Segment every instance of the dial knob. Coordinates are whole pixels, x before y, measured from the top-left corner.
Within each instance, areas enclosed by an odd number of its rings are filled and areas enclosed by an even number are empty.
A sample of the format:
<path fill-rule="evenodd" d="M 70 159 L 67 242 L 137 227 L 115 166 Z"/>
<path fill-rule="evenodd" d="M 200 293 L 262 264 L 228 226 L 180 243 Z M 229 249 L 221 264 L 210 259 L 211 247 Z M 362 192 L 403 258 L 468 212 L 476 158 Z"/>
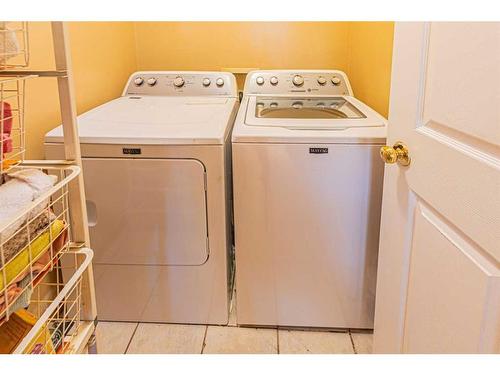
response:
<path fill-rule="evenodd" d="M 147 80 L 147 84 L 150 86 L 154 86 L 157 82 L 157 79 L 155 78 L 150 78 Z"/>
<path fill-rule="evenodd" d="M 259 85 L 263 85 L 265 81 L 263 77 L 262 76 L 258 76 L 256 79 L 256 83 Z"/>
<path fill-rule="evenodd" d="M 204 78 L 202 82 L 203 86 L 207 87 L 210 86 L 211 82 L 212 81 L 208 78 Z"/>
<path fill-rule="evenodd" d="M 278 83 L 278 78 L 276 76 L 272 76 L 270 79 L 270 83 L 273 85 L 277 85 Z"/>
<path fill-rule="evenodd" d="M 323 85 L 325 85 L 327 81 L 325 77 L 321 76 L 317 79 L 318 84 Z"/>
<path fill-rule="evenodd" d="M 334 76 L 331 80 L 334 85 L 339 85 L 341 83 L 341 79 L 339 77 Z"/>
<path fill-rule="evenodd" d="M 142 77 L 138 77 L 134 79 L 134 83 L 136 86 L 140 86 L 144 83 L 144 79 Z"/>
<path fill-rule="evenodd" d="M 304 78 L 300 75 L 295 75 L 292 81 L 295 86 L 302 86 L 304 82 Z"/>
<path fill-rule="evenodd" d="M 222 78 L 217 78 L 216 83 L 216 84 L 218 87 L 222 87 L 224 84 L 224 79 Z"/>
<path fill-rule="evenodd" d="M 183 78 L 179 76 L 175 78 L 173 82 L 174 86 L 178 87 L 182 87 L 183 86 L 185 82 Z"/>

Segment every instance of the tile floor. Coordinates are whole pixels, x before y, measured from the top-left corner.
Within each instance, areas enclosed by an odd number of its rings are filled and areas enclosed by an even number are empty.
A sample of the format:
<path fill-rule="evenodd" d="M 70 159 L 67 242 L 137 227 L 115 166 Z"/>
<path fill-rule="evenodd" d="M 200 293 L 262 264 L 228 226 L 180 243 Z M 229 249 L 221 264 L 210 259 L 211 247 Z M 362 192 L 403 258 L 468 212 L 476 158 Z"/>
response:
<path fill-rule="evenodd" d="M 235 307 L 233 302 L 228 326 L 215 326 L 168 324 L 108 322 L 99 322 L 96 332 L 97 338 L 98 352 L 108 354 L 136 354 L 140 353 L 175 354 L 276 354 L 367 354 L 372 352 L 372 334 L 361 332 L 333 332 L 262 328 L 245 328 L 236 326 L 236 320 Z"/>

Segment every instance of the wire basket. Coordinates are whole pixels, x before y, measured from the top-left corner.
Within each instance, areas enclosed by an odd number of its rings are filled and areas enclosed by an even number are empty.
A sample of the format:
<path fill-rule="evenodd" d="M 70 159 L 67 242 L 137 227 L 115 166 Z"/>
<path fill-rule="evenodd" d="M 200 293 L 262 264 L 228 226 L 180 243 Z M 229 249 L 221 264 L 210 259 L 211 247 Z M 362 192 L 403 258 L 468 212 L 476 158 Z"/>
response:
<path fill-rule="evenodd" d="M 0 204 L 9 204 L 10 200 L 19 198 L 25 200 L 18 204 L 23 208 L 17 211 L 17 206 L 8 213 L 4 208 L 4 214 L 0 213 L 0 239 L 0 324 L 6 322 L 12 313 L 29 305 L 33 291 L 45 276 L 56 267 L 61 255 L 68 251 L 71 238 L 70 228 L 69 185 L 74 178 L 80 174 L 80 168 L 76 166 L 60 166 L 37 164 L 36 167 L 28 165 L 14 168 L 6 176 L 7 182 L 0 186 Z M 33 175 L 39 178 L 43 171 L 44 181 L 53 181 L 53 186 L 44 189 L 42 193 L 37 193 L 35 188 L 35 199 L 30 201 L 32 185 L 41 184 Z"/>
<path fill-rule="evenodd" d="M 36 323 L 20 343 L 14 353 L 37 354 L 67 354 L 78 353 L 81 349 L 83 340 L 78 338 L 85 334 L 85 327 L 93 327 L 93 323 L 83 322 L 81 318 L 83 280 L 84 274 L 88 269 L 93 257 L 92 250 L 84 248 L 76 251 L 72 250 L 61 255 L 52 273 L 46 276 L 38 286 L 33 296 L 29 311 L 36 319 Z"/>
<path fill-rule="evenodd" d="M 12 77 L 0 77 L 0 176 L 15 166 L 20 164 L 25 158 L 26 140 L 26 135 L 24 123 L 25 93 L 25 84 L 27 79 L 35 77 L 30 75 L 21 77 L 16 76 Z"/>
<path fill-rule="evenodd" d="M 29 64 L 29 37 L 28 22 L 23 22 L 19 21 L 15 22 L 0 21 L 0 70 L 21 67 L 27 67 Z"/>

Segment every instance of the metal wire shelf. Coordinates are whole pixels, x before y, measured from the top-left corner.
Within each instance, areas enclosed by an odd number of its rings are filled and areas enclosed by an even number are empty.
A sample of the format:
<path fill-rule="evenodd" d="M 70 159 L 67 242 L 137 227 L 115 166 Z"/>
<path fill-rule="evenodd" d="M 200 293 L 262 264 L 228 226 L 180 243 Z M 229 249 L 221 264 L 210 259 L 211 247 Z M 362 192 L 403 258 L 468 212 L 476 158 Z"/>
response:
<path fill-rule="evenodd" d="M 11 314 L 29 304 L 34 289 L 47 273 L 54 270 L 60 256 L 68 251 L 71 242 L 69 192 L 69 185 L 80 173 L 80 167 L 71 165 L 55 165 L 38 163 L 30 166 L 18 166 L 12 169 L 6 176 L 10 178 L 20 172 L 36 169 L 52 176 L 56 181 L 53 186 L 32 201 L 23 204 L 23 208 L 0 223 L 0 325 L 8 321 Z M 6 189 L 9 180 L 0 189 Z"/>
<path fill-rule="evenodd" d="M 92 250 L 85 248 L 74 251 L 72 250 L 61 255 L 58 259 L 53 273 L 45 277 L 34 293 L 29 311 L 37 318 L 36 322 L 14 351 L 15 354 L 69 354 L 81 352 L 86 340 L 81 336 L 87 336 L 93 328 L 93 322 L 84 322 L 81 315 L 82 297 L 82 282 L 83 276 L 91 263 L 93 256 Z"/>
<path fill-rule="evenodd" d="M 26 80 L 35 77 L 35 75 L 22 76 L 0 77 L 0 176 L 22 162 L 25 158 L 26 142 L 26 134 L 24 117 L 25 99 L 25 88 Z"/>
<path fill-rule="evenodd" d="M 0 21 L 0 70 L 5 69 L 21 67 L 27 67 L 29 64 L 29 35 L 28 22 L 14 21 L 10 22 L 4 21 Z"/>
<path fill-rule="evenodd" d="M 0 301 L 0 336 L 0 349 L 4 352 L 6 342 L 11 336 L 8 329 L 18 323 L 20 314 L 27 318 L 29 333 L 25 326 L 21 335 L 15 337 L 21 341 L 9 346 L 8 352 L 23 353 L 70 353 L 81 352 L 88 344 L 90 353 L 96 352 L 94 336 L 96 313 L 92 265 L 92 251 L 85 248 L 89 241 L 83 183 L 80 168 L 81 163 L 76 123 L 73 81 L 69 55 L 70 51 L 67 26 L 62 22 L 51 22 L 55 66 L 54 70 L 31 70 L 29 64 L 29 37 L 28 22 L 0 22 L 0 186 L 9 179 L 9 175 L 24 168 L 36 168 L 58 176 L 58 181 L 50 191 L 43 194 L 17 216 L 4 221 L 0 212 Z M 56 77 L 58 84 L 61 115 L 65 136 L 65 160 L 53 161 L 25 161 L 26 135 L 24 117 L 26 80 L 35 77 Z M 8 242 L 23 232 L 28 239 L 23 254 L 28 260 L 26 265 L 7 274 L 6 270 L 13 262 L 12 257 L 7 259 L 5 250 Z M 10 299 L 7 288 L 21 280 L 16 280 L 23 272 L 27 275 L 23 286 L 16 285 L 17 296 Z M 34 222 L 42 219 L 47 226 L 41 233 L 33 231 Z M 43 235 L 49 239 L 34 253 L 34 243 Z M 28 290 L 30 294 L 20 310 L 13 311 L 24 301 L 18 296 Z M 31 215 L 31 209 L 41 205 L 42 209 Z M 9 228 L 20 223 L 13 233 L 9 233 Z M 37 268 L 32 267 L 42 259 L 42 266 Z M 58 224 L 58 232 L 52 232 L 54 224 Z"/>

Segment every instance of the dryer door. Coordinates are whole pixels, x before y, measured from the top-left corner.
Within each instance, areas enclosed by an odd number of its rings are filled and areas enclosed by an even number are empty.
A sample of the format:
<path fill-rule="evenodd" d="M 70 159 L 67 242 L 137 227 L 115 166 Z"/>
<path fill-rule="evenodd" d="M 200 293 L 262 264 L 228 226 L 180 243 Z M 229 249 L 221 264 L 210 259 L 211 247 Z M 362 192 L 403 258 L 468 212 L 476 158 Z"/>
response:
<path fill-rule="evenodd" d="M 95 254 L 94 263 L 99 264 L 157 265 L 201 265 L 208 259 L 205 175 L 205 168 L 200 161 L 189 159 L 83 159 L 83 167 L 91 241 Z"/>

